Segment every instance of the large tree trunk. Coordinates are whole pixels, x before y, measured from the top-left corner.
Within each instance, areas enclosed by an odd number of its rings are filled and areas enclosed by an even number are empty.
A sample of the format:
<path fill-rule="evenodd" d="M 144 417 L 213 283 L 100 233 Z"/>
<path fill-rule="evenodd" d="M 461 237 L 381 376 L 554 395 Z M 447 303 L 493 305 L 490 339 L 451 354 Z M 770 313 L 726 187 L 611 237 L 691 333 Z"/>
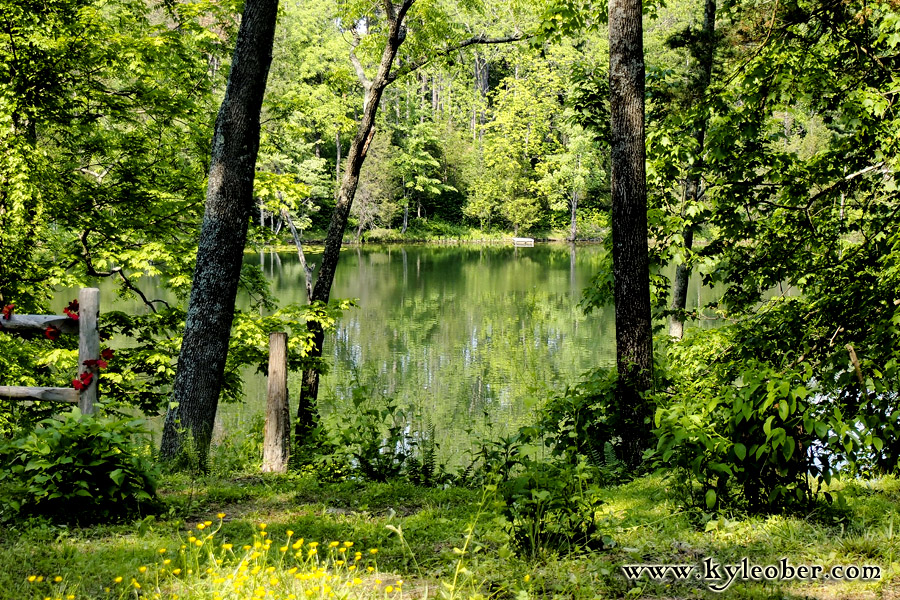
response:
<path fill-rule="evenodd" d="M 165 422 L 160 452 L 164 459 L 173 459 L 181 453 L 187 431 L 191 435 L 201 462 L 201 467 L 205 467 L 218 401 L 224 378 L 224 371 L 239 277 L 250 216 L 253 208 L 253 182 L 259 144 L 260 112 L 271 59 L 278 4 L 278 0 L 246 0 L 225 95 L 217 117 L 213 136 L 207 196 L 182 347 L 179 356 L 172 397 Z"/>
<path fill-rule="evenodd" d="M 710 84 L 714 57 L 715 37 L 716 0 L 705 0 L 704 21 L 700 43 L 699 62 L 698 92 L 700 96 L 704 95 Z M 685 319 L 686 301 L 691 268 L 684 262 L 677 265 L 673 286 L 669 335 L 678 339 L 682 338 Z M 686 198 L 688 206 L 698 201 L 700 193 L 700 173 L 702 169 L 706 127 L 706 122 L 702 121 L 693 133 L 696 141 L 695 170 L 686 181 Z M 687 260 L 692 248 L 694 229 L 693 225 L 688 224 L 683 231 L 685 261 Z"/>
<path fill-rule="evenodd" d="M 645 81 L 642 38 L 642 10 L 640 0 L 609 0 L 611 151 L 612 222 L 617 364 L 619 376 L 619 404 L 622 417 L 621 438 L 621 458 L 632 467 L 640 464 L 642 453 L 650 444 L 649 405 L 641 394 L 650 388 L 652 380 L 652 341 L 647 234 L 647 207 L 645 173 L 644 95 Z"/>

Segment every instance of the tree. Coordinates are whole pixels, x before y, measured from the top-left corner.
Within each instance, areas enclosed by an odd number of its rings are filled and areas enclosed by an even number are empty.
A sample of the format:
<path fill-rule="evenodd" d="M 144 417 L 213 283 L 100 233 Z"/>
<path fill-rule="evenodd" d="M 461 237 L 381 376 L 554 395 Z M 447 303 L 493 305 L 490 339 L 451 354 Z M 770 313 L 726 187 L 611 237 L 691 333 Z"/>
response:
<path fill-rule="evenodd" d="M 715 26 L 716 16 L 716 0 L 704 0 L 704 18 L 702 30 L 694 36 L 686 35 L 691 43 L 692 53 L 698 64 L 697 73 L 692 83 L 693 93 L 699 96 L 700 111 L 693 129 L 693 148 L 690 171 L 684 181 L 684 206 L 681 216 L 686 222 L 682 235 L 683 257 L 677 265 L 673 283 L 669 335 L 679 339 L 683 336 L 687 292 L 691 269 L 689 263 L 696 225 L 692 218 L 703 212 L 696 207 L 701 195 L 701 179 L 703 164 L 703 155 L 707 125 L 706 120 L 707 112 L 702 110 L 704 103 L 704 96 L 710 84 L 714 60 L 716 36 Z"/>
<path fill-rule="evenodd" d="M 530 228 L 539 220 L 541 211 L 540 196 L 535 193 L 537 175 L 534 166 L 558 150 L 560 145 L 554 129 L 557 124 L 552 116 L 560 112 L 561 81 L 557 73 L 552 72 L 541 59 L 516 55 L 513 75 L 503 79 L 496 91 L 490 94 L 494 108 L 494 119 L 484 125 L 482 169 L 467 213 L 477 217 L 482 204 L 492 206 L 491 212 L 501 217 L 512 226 L 515 235 Z"/>
<path fill-rule="evenodd" d="M 321 262 L 311 300 L 328 303 L 346 226 L 359 181 L 361 169 L 375 132 L 375 122 L 382 96 L 389 84 L 427 64 L 436 56 L 445 56 L 472 45 L 505 43 L 522 39 L 520 32 L 501 38 L 491 38 L 485 32 L 451 44 L 446 43 L 446 30 L 443 37 L 434 35 L 436 30 L 427 28 L 446 24 L 441 20 L 447 16 L 431 13 L 436 7 L 430 4 L 424 5 L 421 13 L 415 13 L 409 25 L 407 19 L 416 0 L 405 0 L 397 6 L 390 0 L 383 0 L 376 15 L 359 14 L 351 15 L 352 26 L 348 32 L 352 38 L 350 58 L 364 92 L 362 112 L 357 131 L 348 151 L 345 170 L 328 230 Z M 304 372 L 298 404 L 295 437 L 301 442 L 314 425 L 315 402 L 318 395 L 319 373 L 314 368 Z M 373 26 L 379 26 L 383 44 L 375 75 L 371 80 L 357 53 L 363 39 Z M 417 53 L 396 70 L 392 70 L 399 49 L 409 36 L 414 37 L 413 51 Z M 314 341 L 312 355 L 321 356 L 324 333 L 319 323 L 309 322 Z M 444 47 L 435 48 L 441 41 Z"/>
<path fill-rule="evenodd" d="M 613 259 L 617 359 L 619 379 L 618 403 L 632 411 L 627 426 L 621 433 L 623 454 L 622 459 L 631 466 L 636 466 L 650 441 L 649 406 L 641 394 L 650 389 L 652 380 L 652 340 L 647 233 L 647 207 L 645 169 L 644 95 L 645 81 L 642 32 L 642 3 L 638 0 L 609 0 L 611 150 L 611 180 Z"/>
<path fill-rule="evenodd" d="M 193 437 L 194 443 L 204 465 L 210 442 L 217 405 L 223 382 L 225 364 L 244 247 L 253 203 L 253 182 L 259 144 L 260 114 L 271 59 L 278 4 L 277 0 L 246 0 L 225 95 L 219 111 L 213 136 L 206 204 L 193 279 L 193 284 L 171 402 L 166 417 L 160 452 L 164 458 L 173 459 L 181 453 L 186 429 Z"/>
<path fill-rule="evenodd" d="M 541 178 L 536 184 L 536 191 L 547 198 L 551 210 L 568 212 L 569 226 L 568 241 L 575 242 L 577 233 L 577 212 L 580 204 L 590 192 L 595 191 L 605 182 L 605 158 L 598 147 L 594 136 L 583 130 L 580 125 L 564 125 L 563 129 L 566 135 L 566 147 L 564 152 L 550 156 L 536 167 Z"/>

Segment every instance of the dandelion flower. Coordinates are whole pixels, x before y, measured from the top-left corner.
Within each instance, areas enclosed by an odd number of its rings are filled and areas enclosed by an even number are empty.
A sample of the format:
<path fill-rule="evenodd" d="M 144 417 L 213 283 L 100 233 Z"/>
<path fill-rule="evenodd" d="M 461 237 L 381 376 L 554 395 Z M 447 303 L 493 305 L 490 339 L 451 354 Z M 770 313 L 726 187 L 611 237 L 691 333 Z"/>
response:
<path fill-rule="evenodd" d="M 226 543 L 222 545 L 222 549 L 227 551 L 232 549 L 233 548 L 233 544 L 229 543 Z"/>
<path fill-rule="evenodd" d="M 201 530 L 205 528 L 206 526 L 205 524 L 201 523 L 200 523 L 195 527 L 199 530 Z"/>
<path fill-rule="evenodd" d="M 335 541 L 333 541 L 329 543 L 329 547 L 332 548 L 339 546 L 339 542 Z"/>
<path fill-rule="evenodd" d="M 212 522 L 210 521 L 206 521 L 202 524 L 204 524 L 204 526 L 208 527 L 212 525 Z"/>
<path fill-rule="evenodd" d="M 140 573 L 144 573 L 147 571 L 147 567 L 145 566 L 141 566 L 137 569 Z"/>
<path fill-rule="evenodd" d="M 32 575 L 27 578 L 28 583 L 29 582 L 35 582 L 36 578 L 36 576 L 34 575 Z"/>
<path fill-rule="evenodd" d="M 259 529 L 261 530 L 265 530 L 267 526 L 267 524 L 265 523 L 260 523 L 259 525 Z"/>
<path fill-rule="evenodd" d="M 523 579 L 524 579 L 524 582 L 527 583 L 529 582 L 531 578 L 530 574 L 526 574 Z"/>
<path fill-rule="evenodd" d="M 291 530 L 287 530 L 286 535 L 289 537 L 293 536 L 294 532 Z"/>
<path fill-rule="evenodd" d="M 390 593 L 394 591 L 394 590 L 393 586 L 390 586 L 390 585 L 386 587 L 385 590 L 386 593 Z"/>
<path fill-rule="evenodd" d="M 157 551 L 161 554 L 162 554 L 166 553 L 167 549 L 165 548 L 161 548 Z"/>
<path fill-rule="evenodd" d="M 115 584 L 116 583 L 120 583 L 123 581 L 123 577 L 119 576 L 114 579 Z"/>
<path fill-rule="evenodd" d="M 225 519 L 223 518 L 227 515 L 224 513 L 218 513 L 217 516 L 220 519 Z"/>
<path fill-rule="evenodd" d="M 54 577 L 54 582 L 58 582 L 57 583 L 61 582 L 63 578 L 61 576 L 58 576 Z"/>
<path fill-rule="evenodd" d="M 373 555 L 377 553 L 378 551 L 378 549 L 377 548 L 373 548 L 369 550 L 369 553 Z"/>

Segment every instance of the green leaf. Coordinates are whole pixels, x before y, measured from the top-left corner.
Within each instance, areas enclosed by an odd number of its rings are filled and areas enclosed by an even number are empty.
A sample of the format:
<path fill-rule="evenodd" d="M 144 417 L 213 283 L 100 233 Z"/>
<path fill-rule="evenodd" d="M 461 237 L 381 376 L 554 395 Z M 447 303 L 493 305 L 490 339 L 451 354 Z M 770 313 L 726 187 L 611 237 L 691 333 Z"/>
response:
<path fill-rule="evenodd" d="M 734 451 L 739 460 L 744 460 L 746 456 L 747 452 L 746 446 L 741 443 L 736 443 L 734 446 Z"/>
<path fill-rule="evenodd" d="M 715 507 L 717 496 L 715 489 L 708 489 L 705 495 L 705 500 L 707 508 L 711 509 Z"/>

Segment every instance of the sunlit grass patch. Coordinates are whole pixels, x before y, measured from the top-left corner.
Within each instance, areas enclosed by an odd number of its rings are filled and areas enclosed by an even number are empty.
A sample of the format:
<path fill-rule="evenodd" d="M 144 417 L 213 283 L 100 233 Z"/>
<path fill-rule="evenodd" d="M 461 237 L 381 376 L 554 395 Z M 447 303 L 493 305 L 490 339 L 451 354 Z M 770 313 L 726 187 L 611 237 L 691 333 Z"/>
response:
<path fill-rule="evenodd" d="M 250 543 L 237 546 L 220 535 L 225 514 L 219 514 L 217 520 L 197 523 L 182 535 L 174 547 L 161 547 L 156 550 L 154 559 L 132 571 L 123 571 L 106 582 L 103 597 L 119 600 L 131 598 L 238 600 L 258 599 L 403 598 L 403 578 L 381 572 L 378 567 L 378 549 L 357 546 L 352 540 L 317 541 L 304 539 L 290 529 L 277 537 L 269 534 L 267 523 L 259 523 Z M 83 593 L 80 583 L 63 576 L 35 573 L 26 577 L 32 598 L 73 599 L 90 597 Z"/>

